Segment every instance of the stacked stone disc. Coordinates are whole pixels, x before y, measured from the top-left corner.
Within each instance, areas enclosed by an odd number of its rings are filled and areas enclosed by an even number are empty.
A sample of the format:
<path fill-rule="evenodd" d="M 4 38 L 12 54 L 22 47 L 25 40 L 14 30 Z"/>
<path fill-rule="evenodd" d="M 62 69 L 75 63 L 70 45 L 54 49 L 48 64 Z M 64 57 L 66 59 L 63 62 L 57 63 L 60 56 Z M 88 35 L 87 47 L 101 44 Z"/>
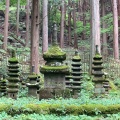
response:
<path fill-rule="evenodd" d="M 19 87 L 18 89 L 19 85 L 18 83 L 19 81 L 19 64 L 17 63 L 19 63 L 17 58 L 16 57 L 14 49 L 12 52 L 12 56 L 8 61 L 9 65 L 8 66 L 8 76 L 10 76 L 6 79 L 8 80 L 7 89 L 8 97 L 15 99 L 17 99 L 17 95 L 18 91 Z"/>
<path fill-rule="evenodd" d="M 93 81 L 95 84 L 95 91 L 94 91 L 96 95 L 100 94 L 104 94 L 105 93 L 105 89 L 104 86 L 105 82 L 109 82 L 106 80 L 105 81 L 103 70 L 102 72 L 103 67 L 102 64 L 103 62 L 102 57 L 99 53 L 98 50 L 98 46 L 96 46 L 96 53 L 93 59 L 92 72 L 92 73 L 94 76 Z"/>
<path fill-rule="evenodd" d="M 72 59 L 72 72 L 71 72 L 73 80 L 72 83 L 73 94 L 79 93 L 77 92 L 81 90 L 81 84 L 82 74 L 81 69 L 82 71 L 81 66 L 81 59 L 79 53 L 78 55 L 78 51 L 75 51 L 75 55 Z"/>
<path fill-rule="evenodd" d="M 4 76 L 3 79 L 0 80 L 0 91 L 4 97 L 5 94 L 6 96 L 6 88 L 7 90 L 6 86 L 7 88 L 6 81 L 7 81 Z"/>
<path fill-rule="evenodd" d="M 29 97 L 32 96 L 36 98 L 38 98 L 39 82 L 38 79 L 38 75 L 34 73 L 32 73 L 32 74 L 28 76 L 29 82 L 30 83 L 26 83 L 26 84 L 28 88 L 28 95 Z"/>

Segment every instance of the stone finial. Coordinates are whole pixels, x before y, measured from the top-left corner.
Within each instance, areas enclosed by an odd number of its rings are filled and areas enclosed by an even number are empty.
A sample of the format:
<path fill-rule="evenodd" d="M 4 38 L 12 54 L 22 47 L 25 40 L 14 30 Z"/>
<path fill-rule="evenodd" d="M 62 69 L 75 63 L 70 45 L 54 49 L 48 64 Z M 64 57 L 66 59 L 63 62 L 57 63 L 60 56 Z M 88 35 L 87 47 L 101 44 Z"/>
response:
<path fill-rule="evenodd" d="M 15 50 L 12 50 L 12 55 L 10 56 L 15 57 L 16 57 L 16 53 Z"/>
<path fill-rule="evenodd" d="M 35 69 L 35 67 L 33 65 L 31 69 L 32 73 L 34 73 Z"/>
<path fill-rule="evenodd" d="M 76 49 L 75 54 L 76 57 L 78 55 L 78 51 Z"/>
<path fill-rule="evenodd" d="M 97 44 L 96 47 L 96 53 L 99 53 L 98 46 Z"/>
<path fill-rule="evenodd" d="M 57 44 L 57 27 L 56 23 L 54 23 L 53 34 L 53 44 Z"/>

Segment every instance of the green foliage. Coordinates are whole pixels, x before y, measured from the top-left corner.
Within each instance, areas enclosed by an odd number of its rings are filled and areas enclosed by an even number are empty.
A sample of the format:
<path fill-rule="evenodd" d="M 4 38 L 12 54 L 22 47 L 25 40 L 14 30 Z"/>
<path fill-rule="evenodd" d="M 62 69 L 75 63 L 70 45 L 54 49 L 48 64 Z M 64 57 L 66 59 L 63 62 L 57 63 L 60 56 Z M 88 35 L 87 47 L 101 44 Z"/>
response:
<path fill-rule="evenodd" d="M 101 25 L 104 21 L 105 22 L 107 27 L 105 28 L 101 28 L 101 33 L 108 33 L 109 34 L 113 32 L 113 17 L 112 13 L 110 13 L 101 18 Z"/>

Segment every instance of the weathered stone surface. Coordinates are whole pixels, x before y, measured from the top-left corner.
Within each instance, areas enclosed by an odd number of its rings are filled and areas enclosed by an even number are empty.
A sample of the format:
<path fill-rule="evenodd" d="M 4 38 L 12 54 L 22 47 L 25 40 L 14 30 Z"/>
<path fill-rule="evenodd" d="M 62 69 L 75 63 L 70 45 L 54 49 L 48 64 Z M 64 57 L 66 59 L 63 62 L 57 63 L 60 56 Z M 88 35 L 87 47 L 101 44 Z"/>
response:
<path fill-rule="evenodd" d="M 12 56 L 13 57 L 9 58 L 8 63 L 9 63 L 8 68 L 8 76 L 10 77 L 7 78 L 8 82 L 7 85 L 7 89 L 8 97 L 10 97 L 14 99 L 17 99 L 17 95 L 19 88 L 18 89 L 19 85 L 18 83 L 19 81 L 19 64 L 17 63 L 19 63 L 16 57 L 14 49 L 12 52 Z"/>
<path fill-rule="evenodd" d="M 49 91 L 47 91 L 47 89 L 65 89 L 66 85 L 65 87 L 65 75 L 69 72 L 69 68 L 68 66 L 63 64 L 63 62 L 66 58 L 66 53 L 63 51 L 62 50 L 57 43 L 57 29 L 55 24 L 54 26 L 54 37 L 52 46 L 43 54 L 43 57 L 46 62 L 45 65 L 41 66 L 40 68 L 40 72 L 44 74 L 44 88 L 45 90 L 40 90 L 40 98 L 51 98 L 53 94 Z M 45 92 L 46 91 L 47 94 L 43 95 L 42 96 L 41 92 Z"/>
<path fill-rule="evenodd" d="M 104 81 L 105 83 L 106 81 L 104 77 L 104 74 L 102 70 L 103 69 L 102 62 L 103 64 L 102 57 L 99 53 L 98 50 L 97 46 L 98 47 L 97 45 L 96 47 L 96 51 L 95 55 L 93 59 L 93 61 L 92 70 L 93 68 L 92 73 L 94 76 L 93 81 L 95 84 L 95 91 L 94 91 L 96 95 L 101 94 L 103 94 L 106 93 L 104 92 L 109 90 L 105 90 L 108 88 L 105 89 L 105 87 L 107 87 L 107 85 L 104 85 Z"/>

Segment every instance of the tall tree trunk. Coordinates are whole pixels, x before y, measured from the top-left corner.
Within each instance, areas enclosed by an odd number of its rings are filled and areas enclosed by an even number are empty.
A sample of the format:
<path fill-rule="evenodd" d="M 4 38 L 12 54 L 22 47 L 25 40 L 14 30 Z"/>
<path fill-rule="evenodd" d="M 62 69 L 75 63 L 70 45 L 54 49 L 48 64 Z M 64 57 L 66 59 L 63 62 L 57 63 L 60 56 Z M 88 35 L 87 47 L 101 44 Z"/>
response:
<path fill-rule="evenodd" d="M 90 74 L 92 71 L 92 66 L 91 68 L 92 64 L 92 60 L 95 53 L 95 46 L 98 45 L 99 47 L 99 53 L 101 53 L 101 49 L 100 38 L 100 20 L 99 5 L 99 0 L 92 0 L 90 1 L 91 15 L 91 43 L 90 58 Z"/>
<path fill-rule="evenodd" d="M 17 36 L 19 36 L 19 16 L 20 4 L 20 0 L 17 0 L 17 17 L 16 30 Z"/>
<path fill-rule="evenodd" d="M 29 33 L 29 15 L 30 11 L 29 4 L 29 0 L 27 0 L 26 13 L 26 46 L 28 46 L 30 36 Z"/>
<path fill-rule="evenodd" d="M 86 15 L 85 16 L 86 8 L 86 0 L 84 0 L 83 3 L 83 11 L 82 9 L 83 13 L 83 26 L 86 26 L 86 19 L 85 21 Z M 85 31 L 84 29 L 82 36 L 82 40 L 86 39 L 85 38 Z"/>
<path fill-rule="evenodd" d="M 118 23 L 119 28 L 120 26 L 120 0 L 118 0 L 118 18 L 119 16 Z M 120 32 L 119 31 L 119 33 L 120 33 Z"/>
<path fill-rule="evenodd" d="M 61 9 L 61 18 L 60 31 L 60 47 L 63 48 L 64 46 L 64 19 L 65 21 L 64 16 L 65 18 L 64 11 L 64 0 L 62 0 Z"/>
<path fill-rule="evenodd" d="M 10 0 L 6 0 L 6 5 L 5 16 L 4 29 L 4 38 L 3 49 L 6 50 L 7 50 L 7 46 L 8 34 L 8 27 L 9 13 L 9 8 Z"/>
<path fill-rule="evenodd" d="M 76 31 L 76 11 L 75 2 L 73 0 L 73 10 L 74 8 L 73 13 L 73 18 L 74 30 L 74 48 L 78 48 L 78 44 Z"/>
<path fill-rule="evenodd" d="M 34 72 L 37 74 L 39 73 L 39 0 L 32 0 L 32 13 L 31 28 L 31 73 L 32 71 L 32 66 L 34 66 L 35 70 Z"/>
<path fill-rule="evenodd" d="M 42 36 L 43 34 L 42 44 L 43 42 L 42 47 L 42 51 L 43 53 L 47 51 L 48 49 L 48 0 L 43 0 L 43 32 Z"/>
<path fill-rule="evenodd" d="M 71 9 L 70 9 L 69 8 L 68 19 L 68 36 L 69 46 L 72 42 L 71 35 Z M 68 3 L 69 7 L 71 8 L 71 4 L 71 0 L 69 0 Z"/>
<path fill-rule="evenodd" d="M 114 31 L 113 35 L 114 39 L 114 47 L 113 45 L 114 53 L 114 59 L 119 59 L 119 52 L 118 39 L 118 17 L 117 4 L 117 0 L 112 0 L 113 4 L 113 22 L 114 30 L 112 31 Z"/>
<path fill-rule="evenodd" d="M 107 45 L 107 33 L 103 33 L 102 36 L 102 43 L 103 41 L 102 45 L 103 43 L 102 52 L 103 56 L 105 59 L 108 54 Z M 105 0 L 101 0 L 101 4 L 102 16 L 103 18 L 106 14 L 105 13 Z M 102 28 L 105 29 L 106 29 L 106 24 L 104 20 L 102 23 Z"/>

